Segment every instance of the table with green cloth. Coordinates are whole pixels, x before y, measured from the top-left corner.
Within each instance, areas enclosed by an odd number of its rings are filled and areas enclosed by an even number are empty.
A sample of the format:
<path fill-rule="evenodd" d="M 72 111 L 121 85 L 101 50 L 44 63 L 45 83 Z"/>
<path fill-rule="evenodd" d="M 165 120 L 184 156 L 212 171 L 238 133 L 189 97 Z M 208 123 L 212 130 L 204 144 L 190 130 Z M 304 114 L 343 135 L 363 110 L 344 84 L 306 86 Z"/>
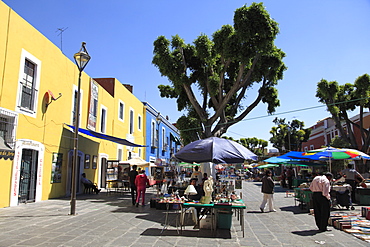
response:
<path fill-rule="evenodd" d="M 304 206 L 306 205 L 308 207 L 308 211 L 312 205 L 312 191 L 308 188 L 294 188 L 295 198 L 295 206 L 297 201 L 299 202 L 299 206 L 303 209 Z"/>
<path fill-rule="evenodd" d="M 191 203 L 185 203 L 181 205 L 181 218 L 180 222 L 181 226 L 181 232 L 184 226 L 184 219 L 186 211 L 186 210 L 190 208 L 203 209 L 209 210 L 212 216 L 211 225 L 211 230 L 214 231 L 216 230 L 216 217 L 218 210 L 228 208 L 235 211 L 236 212 L 238 221 L 240 221 L 241 229 L 243 233 L 243 238 L 244 236 L 244 210 L 246 209 L 246 205 L 244 203 L 241 199 L 228 203 L 212 203 L 208 204 L 196 203 L 189 202 Z M 198 216 L 197 219 L 196 225 L 198 225 L 199 227 L 200 220 Z M 200 217 L 202 216 L 204 215 L 200 215 Z"/>

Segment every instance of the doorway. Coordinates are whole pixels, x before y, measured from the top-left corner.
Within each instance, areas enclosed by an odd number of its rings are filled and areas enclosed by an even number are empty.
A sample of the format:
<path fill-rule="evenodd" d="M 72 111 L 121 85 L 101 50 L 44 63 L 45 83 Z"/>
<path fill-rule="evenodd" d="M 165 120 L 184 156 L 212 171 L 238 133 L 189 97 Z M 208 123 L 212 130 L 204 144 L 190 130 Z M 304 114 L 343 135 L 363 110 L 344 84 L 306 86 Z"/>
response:
<path fill-rule="evenodd" d="M 106 180 L 107 164 L 107 158 L 105 157 L 101 157 L 101 163 L 100 161 L 101 167 L 101 176 L 100 187 L 102 188 L 106 188 Z"/>
<path fill-rule="evenodd" d="M 20 179 L 18 195 L 19 198 L 18 203 L 22 203 L 35 202 L 36 195 L 37 175 L 37 171 L 38 151 L 30 149 L 23 149 L 21 161 L 20 174 Z"/>

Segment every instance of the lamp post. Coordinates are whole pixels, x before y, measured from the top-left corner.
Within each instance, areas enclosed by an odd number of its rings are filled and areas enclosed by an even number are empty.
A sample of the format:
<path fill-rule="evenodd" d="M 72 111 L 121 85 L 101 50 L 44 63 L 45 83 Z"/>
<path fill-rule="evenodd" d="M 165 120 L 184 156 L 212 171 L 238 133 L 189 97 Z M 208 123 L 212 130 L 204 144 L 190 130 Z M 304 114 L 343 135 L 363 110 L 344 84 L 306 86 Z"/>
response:
<path fill-rule="evenodd" d="M 159 142 L 160 144 L 159 139 L 160 131 L 159 127 L 160 123 L 162 120 L 160 114 L 160 113 L 159 111 L 156 117 L 157 129 L 157 157 L 155 158 L 159 159 Z"/>
<path fill-rule="evenodd" d="M 80 104 L 80 94 L 81 80 L 81 76 L 82 72 L 91 58 L 87 51 L 85 47 L 86 43 L 82 41 L 82 45 L 79 51 L 74 55 L 74 59 L 79 71 L 78 85 L 77 96 L 75 104 L 76 107 L 74 115 L 74 147 L 72 167 L 72 177 L 71 190 L 70 215 L 76 215 L 76 174 L 78 158 L 78 130 L 79 126 Z"/>
<path fill-rule="evenodd" d="M 288 146 L 289 144 L 288 148 L 288 152 L 292 151 L 291 150 L 290 134 L 291 126 L 290 127 L 290 122 L 288 122 Z"/>
<path fill-rule="evenodd" d="M 156 162 L 159 166 L 159 148 L 160 150 L 159 143 L 160 143 L 159 138 L 160 133 L 159 128 L 160 123 L 162 120 L 160 114 L 160 113 L 159 111 L 156 117 L 157 128 L 156 132 L 157 130 L 157 151 L 156 158 Z M 162 185 L 162 181 L 158 183 L 157 184 L 157 198 L 159 195 L 160 186 Z"/>

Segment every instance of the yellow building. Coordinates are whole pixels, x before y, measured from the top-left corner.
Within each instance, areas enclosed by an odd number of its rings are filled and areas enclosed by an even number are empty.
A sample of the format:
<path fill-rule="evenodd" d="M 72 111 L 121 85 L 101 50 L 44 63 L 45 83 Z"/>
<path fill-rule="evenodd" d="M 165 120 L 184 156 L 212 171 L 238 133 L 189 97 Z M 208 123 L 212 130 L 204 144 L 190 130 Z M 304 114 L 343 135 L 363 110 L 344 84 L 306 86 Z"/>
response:
<path fill-rule="evenodd" d="M 74 115 L 77 92 L 79 71 L 76 65 L 70 60 L 50 41 L 0 0 L 0 166 L 0 207 L 14 206 L 24 202 L 34 202 L 69 195 L 71 182 L 71 168 L 74 144 L 73 135 Z M 116 142 L 125 139 L 135 144 L 144 145 L 144 120 L 145 114 L 143 104 L 132 94 L 130 86 L 122 84 L 114 78 L 92 79 L 86 73 L 82 73 L 81 82 L 80 127 L 85 134 L 79 134 L 79 141 L 77 175 L 78 181 L 81 173 L 86 172 L 87 178 L 105 188 L 105 170 L 108 160 L 126 160 L 130 157 L 144 157 L 144 147 L 129 147 Z M 78 182 L 77 193 L 81 193 L 83 189 L 82 184 Z M 76 52 L 80 45 L 76 43 Z M 98 134 L 108 135 L 102 137 Z"/>

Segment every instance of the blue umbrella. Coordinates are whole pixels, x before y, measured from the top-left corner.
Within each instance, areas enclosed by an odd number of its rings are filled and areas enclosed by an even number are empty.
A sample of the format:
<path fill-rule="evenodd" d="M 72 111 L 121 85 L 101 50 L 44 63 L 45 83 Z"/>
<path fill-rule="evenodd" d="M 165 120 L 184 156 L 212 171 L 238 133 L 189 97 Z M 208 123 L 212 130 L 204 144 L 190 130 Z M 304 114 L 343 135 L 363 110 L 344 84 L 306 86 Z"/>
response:
<path fill-rule="evenodd" d="M 195 141 L 187 145 L 181 149 L 174 156 L 178 159 L 185 162 L 195 162 L 199 163 L 204 162 L 212 162 L 217 164 L 221 164 L 242 163 L 246 160 L 257 160 L 257 155 L 252 152 L 245 147 L 236 142 L 227 139 L 215 137 L 212 137 L 204 139 Z"/>

